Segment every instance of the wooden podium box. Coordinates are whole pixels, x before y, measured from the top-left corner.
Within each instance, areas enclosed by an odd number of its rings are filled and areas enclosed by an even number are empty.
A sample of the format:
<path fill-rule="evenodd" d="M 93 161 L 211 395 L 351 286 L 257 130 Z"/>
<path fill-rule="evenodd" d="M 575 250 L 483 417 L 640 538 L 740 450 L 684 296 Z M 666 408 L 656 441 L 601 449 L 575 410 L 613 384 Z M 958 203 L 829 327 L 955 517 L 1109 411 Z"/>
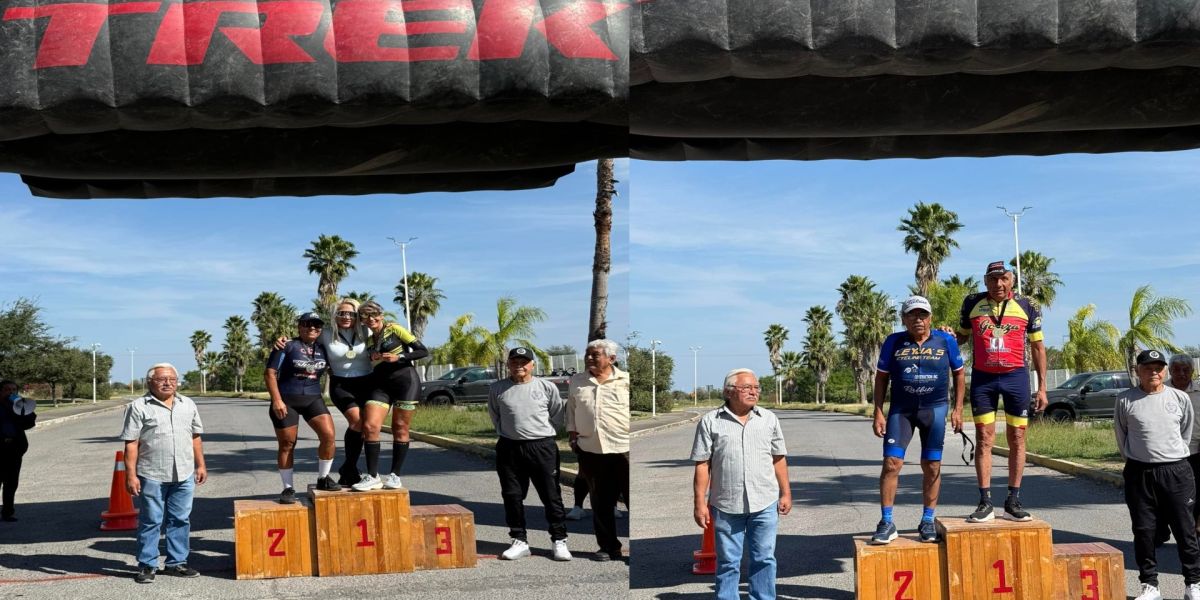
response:
<path fill-rule="evenodd" d="M 419 570 L 475 567 L 477 558 L 473 513 L 460 505 L 411 506 L 412 526 L 412 537 L 411 546 L 415 568 Z"/>
<path fill-rule="evenodd" d="M 1105 543 L 1089 543 L 1057 544 L 1053 546 L 1054 569 L 1053 600 L 1076 600 L 1083 598 L 1090 600 L 1124 600 L 1126 596 L 1124 557 L 1120 551 Z"/>
<path fill-rule="evenodd" d="M 1027 522 L 1015 522 L 999 519 L 983 523 L 968 523 L 963 517 L 937 518 L 937 527 L 945 548 L 949 600 L 1044 600 L 1052 597 L 1054 571 L 1050 525 L 1037 519 Z"/>
<path fill-rule="evenodd" d="M 261 579 L 315 575 L 316 554 L 312 505 L 306 502 L 288 505 L 266 500 L 234 500 L 234 514 L 236 579 Z"/>
<path fill-rule="evenodd" d="M 411 532 L 410 504 L 408 491 L 404 489 L 363 492 L 339 491 L 321 491 L 310 485 L 309 490 L 315 509 L 316 521 L 319 525 L 316 532 L 317 563 L 319 576 L 410 572 L 414 570 L 413 554 L 410 548 Z"/>
<path fill-rule="evenodd" d="M 855 551 L 856 595 L 857 600 L 945 600 L 948 596 L 946 585 L 945 569 L 940 544 L 919 542 L 914 536 L 903 535 L 886 545 L 869 545 L 867 536 L 854 537 Z"/>

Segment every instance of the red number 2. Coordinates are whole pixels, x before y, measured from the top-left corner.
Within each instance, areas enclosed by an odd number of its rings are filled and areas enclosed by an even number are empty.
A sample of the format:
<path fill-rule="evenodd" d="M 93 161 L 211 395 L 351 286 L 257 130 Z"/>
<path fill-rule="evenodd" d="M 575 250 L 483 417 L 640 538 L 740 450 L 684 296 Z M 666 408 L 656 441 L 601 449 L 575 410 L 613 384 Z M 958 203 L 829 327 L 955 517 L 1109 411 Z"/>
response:
<path fill-rule="evenodd" d="M 1005 566 L 1003 559 L 997 561 L 992 565 L 998 572 L 998 586 L 992 590 L 995 593 L 1010 593 L 1014 591 L 1012 587 L 1006 583 Z"/>
<path fill-rule="evenodd" d="M 285 556 L 287 552 L 277 549 L 284 538 L 286 530 L 284 529 L 269 529 L 267 532 L 267 536 L 274 539 L 268 549 L 268 556 Z"/>
<path fill-rule="evenodd" d="M 361 534 L 361 540 L 355 545 L 358 547 L 368 547 L 375 546 L 375 542 L 368 540 L 368 534 L 367 523 L 366 519 L 361 519 L 355 524 L 359 527 Z"/>
<path fill-rule="evenodd" d="M 913 579 L 913 571 L 899 571 L 893 573 L 893 580 L 901 583 L 895 595 L 894 600 L 913 600 L 910 598 L 906 598 L 905 594 Z"/>
<path fill-rule="evenodd" d="M 449 527 L 435 527 L 435 535 L 438 539 L 438 546 L 435 550 L 437 555 L 453 554 L 453 549 L 451 535 Z"/>
<path fill-rule="evenodd" d="M 1093 569 L 1080 570 L 1080 578 L 1085 581 L 1091 581 L 1083 587 L 1086 593 L 1080 600 L 1100 600 L 1097 571 Z"/>

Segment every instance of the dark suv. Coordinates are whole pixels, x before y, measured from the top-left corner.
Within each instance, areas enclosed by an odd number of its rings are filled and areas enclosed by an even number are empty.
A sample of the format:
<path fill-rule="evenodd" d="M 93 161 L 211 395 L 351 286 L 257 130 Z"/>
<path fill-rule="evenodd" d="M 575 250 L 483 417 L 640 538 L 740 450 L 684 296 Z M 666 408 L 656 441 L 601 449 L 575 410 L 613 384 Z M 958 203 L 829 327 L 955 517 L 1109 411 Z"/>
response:
<path fill-rule="evenodd" d="M 1073 376 L 1056 388 L 1047 391 L 1048 405 L 1043 417 L 1049 420 L 1063 422 L 1086 417 L 1093 418 L 1112 418 L 1116 397 L 1119 392 L 1134 386 L 1130 376 L 1125 371 L 1081 372 Z"/>

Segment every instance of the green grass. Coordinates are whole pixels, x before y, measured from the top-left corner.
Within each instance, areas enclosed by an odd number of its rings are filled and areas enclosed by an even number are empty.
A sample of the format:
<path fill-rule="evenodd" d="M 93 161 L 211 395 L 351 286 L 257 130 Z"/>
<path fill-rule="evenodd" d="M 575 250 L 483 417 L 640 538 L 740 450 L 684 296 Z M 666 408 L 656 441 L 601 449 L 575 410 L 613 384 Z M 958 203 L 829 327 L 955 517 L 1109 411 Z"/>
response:
<path fill-rule="evenodd" d="M 485 407 L 468 407 L 464 410 L 447 407 L 431 407 L 421 406 L 414 413 L 411 428 L 416 431 L 438 435 L 484 436 L 495 439 L 493 426 Z"/>
<path fill-rule="evenodd" d="M 1080 423 L 1060 423 L 1036 422 L 1026 429 L 1026 446 L 1028 452 L 1084 464 L 1113 471 L 1119 471 L 1123 461 L 1116 447 L 1116 442 L 1111 421 L 1092 421 Z M 998 446 L 1007 447 L 1006 436 L 997 435 L 996 442 Z"/>

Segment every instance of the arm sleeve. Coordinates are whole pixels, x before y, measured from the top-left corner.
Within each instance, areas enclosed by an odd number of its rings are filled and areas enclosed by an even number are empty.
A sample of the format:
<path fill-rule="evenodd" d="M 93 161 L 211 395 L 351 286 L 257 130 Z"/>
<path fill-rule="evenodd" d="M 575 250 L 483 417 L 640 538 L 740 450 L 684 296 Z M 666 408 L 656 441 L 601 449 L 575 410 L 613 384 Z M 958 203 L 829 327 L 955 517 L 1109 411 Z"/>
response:
<path fill-rule="evenodd" d="M 562 428 L 564 423 L 566 408 L 566 403 L 559 392 L 556 385 L 546 380 L 542 380 L 549 398 L 549 410 L 551 423 L 557 428 Z"/>
<path fill-rule="evenodd" d="M 1185 444 L 1190 446 L 1195 417 L 1193 408 L 1190 399 L 1185 393 L 1179 392 L 1178 395 L 1182 414 L 1181 425 L 1181 432 L 1182 438 Z"/>
<path fill-rule="evenodd" d="M 690 457 L 691 461 L 702 462 L 710 460 L 712 452 L 711 441 L 711 432 L 709 428 L 709 421 L 707 417 L 703 417 L 697 425 Z"/>
<path fill-rule="evenodd" d="M 290 348 L 292 343 L 290 340 L 282 350 L 273 350 L 269 356 L 267 361 L 266 368 L 275 370 L 277 374 L 280 372 L 287 352 Z"/>
<path fill-rule="evenodd" d="M 494 427 L 494 428 L 498 435 L 500 431 L 500 422 L 498 408 L 498 393 L 496 383 L 489 386 L 487 405 L 488 412 Z"/>
<path fill-rule="evenodd" d="M 1125 453 L 1127 432 L 1125 418 L 1125 399 L 1119 397 L 1116 402 L 1114 408 L 1114 429 L 1117 448 L 1123 458 L 1128 458 Z"/>
<path fill-rule="evenodd" d="M 410 361 L 414 362 L 429 356 L 429 351 L 419 340 L 413 339 L 412 341 L 407 343 L 408 351 L 404 353 L 404 357 Z"/>
<path fill-rule="evenodd" d="M 955 372 L 964 368 L 964 361 L 959 344 L 953 335 L 945 334 L 947 345 L 947 350 L 949 355 L 951 370 Z"/>
<path fill-rule="evenodd" d="M 958 331 L 960 334 L 969 335 L 972 330 L 970 319 L 970 312 L 975 301 L 975 296 L 971 295 L 966 298 L 960 310 L 960 314 L 958 326 Z"/>
<path fill-rule="evenodd" d="M 568 386 L 568 393 L 565 410 L 565 425 L 567 431 L 578 431 L 575 427 L 575 411 L 578 404 L 579 386 L 576 384 L 575 377 L 571 377 Z"/>
<path fill-rule="evenodd" d="M 140 411 L 136 408 L 139 401 L 135 400 L 126 409 L 123 421 L 123 427 L 119 438 L 125 441 L 135 441 L 140 438 L 141 424 L 142 426 Z"/>
<path fill-rule="evenodd" d="M 191 423 L 192 435 L 201 435 L 204 430 L 202 421 L 198 409 L 193 403 L 193 414 Z"/>
<path fill-rule="evenodd" d="M 777 418 L 775 418 L 771 442 L 771 452 L 772 456 L 786 456 L 787 452 L 781 424 Z"/>
<path fill-rule="evenodd" d="M 1044 337 L 1042 330 L 1042 317 L 1040 307 L 1037 302 L 1031 299 L 1026 299 L 1026 305 L 1028 310 L 1027 335 L 1028 339 L 1032 342 L 1043 341 Z"/>
<path fill-rule="evenodd" d="M 876 367 L 878 371 L 890 372 L 893 360 L 893 351 L 895 337 L 889 335 L 882 344 L 878 361 Z"/>

